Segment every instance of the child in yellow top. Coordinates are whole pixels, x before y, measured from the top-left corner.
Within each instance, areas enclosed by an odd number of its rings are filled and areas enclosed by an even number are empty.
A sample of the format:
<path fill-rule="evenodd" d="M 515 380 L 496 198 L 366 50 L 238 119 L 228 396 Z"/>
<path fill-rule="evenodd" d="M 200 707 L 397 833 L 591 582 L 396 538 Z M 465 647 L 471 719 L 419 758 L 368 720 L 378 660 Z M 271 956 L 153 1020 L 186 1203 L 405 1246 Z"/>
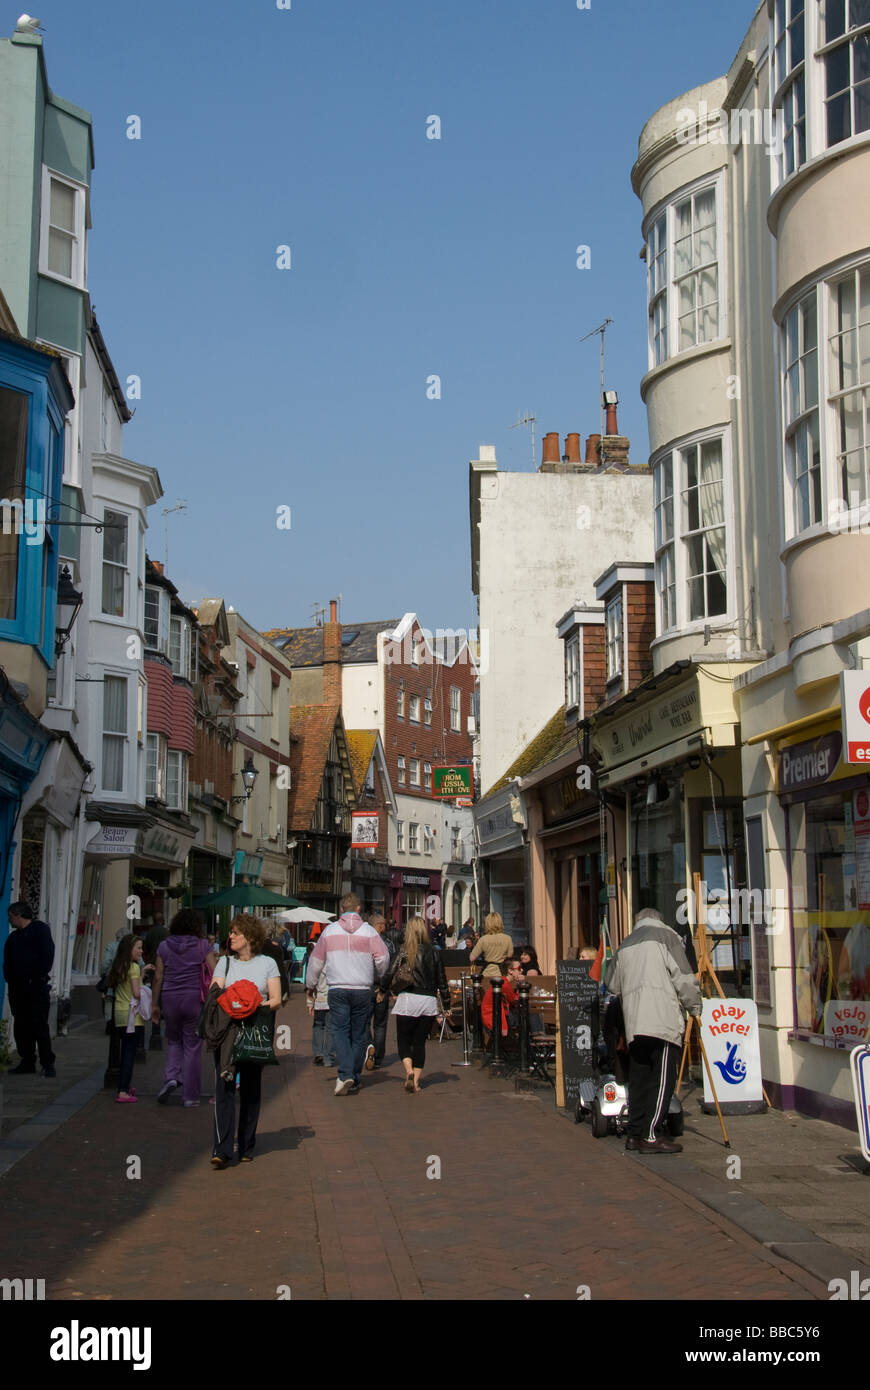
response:
<path fill-rule="evenodd" d="M 116 1033 L 120 1035 L 120 1054 L 119 1087 L 116 1099 L 117 1103 L 136 1103 L 135 1090 L 129 1085 L 132 1079 L 137 1043 L 137 1029 L 145 1025 L 141 1017 L 135 1016 L 135 1027 L 130 1033 L 126 1032 L 131 1001 L 140 997 L 141 981 L 142 938 L 127 934 L 120 942 L 108 976 L 109 987 L 114 991 L 114 1025 Z"/>

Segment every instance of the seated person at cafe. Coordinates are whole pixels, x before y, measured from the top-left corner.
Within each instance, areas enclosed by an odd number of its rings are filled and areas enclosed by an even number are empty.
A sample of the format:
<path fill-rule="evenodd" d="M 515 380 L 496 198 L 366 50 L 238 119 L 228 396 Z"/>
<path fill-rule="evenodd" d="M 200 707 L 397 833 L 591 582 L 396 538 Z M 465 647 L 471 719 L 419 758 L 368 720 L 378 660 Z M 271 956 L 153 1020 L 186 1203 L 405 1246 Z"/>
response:
<path fill-rule="evenodd" d="M 515 986 L 520 975 L 518 961 L 510 959 L 503 962 L 500 967 L 502 978 L 502 1037 L 507 1036 L 509 1027 L 516 1025 L 517 997 Z M 490 983 L 481 1000 L 481 1019 L 488 1033 L 493 1029 L 493 1010 L 492 987 Z"/>

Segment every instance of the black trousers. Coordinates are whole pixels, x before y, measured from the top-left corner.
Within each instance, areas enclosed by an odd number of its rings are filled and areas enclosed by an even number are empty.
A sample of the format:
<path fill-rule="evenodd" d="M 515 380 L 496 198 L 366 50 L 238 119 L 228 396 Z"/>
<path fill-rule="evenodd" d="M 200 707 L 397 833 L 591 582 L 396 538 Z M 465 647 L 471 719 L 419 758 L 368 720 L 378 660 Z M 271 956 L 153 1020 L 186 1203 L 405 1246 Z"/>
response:
<path fill-rule="evenodd" d="M 373 992 L 371 1021 L 372 1041 L 375 1049 L 374 1058 L 375 1062 L 382 1063 L 385 1055 L 390 999 L 389 995 L 385 996 L 382 1001 L 378 1002 Z"/>
<path fill-rule="evenodd" d="M 425 1015 L 420 1018 L 396 1016 L 397 1045 L 400 1059 L 410 1058 L 413 1068 L 422 1069 L 425 1064 L 425 1047 L 434 1019 L 434 1015 Z"/>
<path fill-rule="evenodd" d="M 239 1158 L 253 1154 L 261 1100 L 262 1064 L 257 1063 L 240 1063 L 237 1068 L 240 1084 L 239 1097 L 238 1144 Z M 215 1135 L 213 1149 L 213 1156 L 232 1160 L 234 1149 L 235 1103 L 236 1099 L 235 1076 L 227 1082 L 221 1078 L 215 1053 Z"/>
<path fill-rule="evenodd" d="M 655 1141 L 656 1129 L 665 1123 L 674 1089 L 681 1050 L 679 1046 L 654 1037 L 636 1035 L 629 1046 L 630 1061 L 628 1082 L 629 1096 L 629 1114 L 627 1133 L 632 1138 Z"/>
<path fill-rule="evenodd" d="M 24 1065 L 35 1065 L 37 1050 L 42 1068 L 54 1064 L 55 1056 L 52 1047 L 48 1022 L 50 1003 L 50 990 L 47 984 L 19 984 L 14 986 L 9 983 L 9 1001 L 14 1023 L 13 1029 L 16 1048 Z"/>

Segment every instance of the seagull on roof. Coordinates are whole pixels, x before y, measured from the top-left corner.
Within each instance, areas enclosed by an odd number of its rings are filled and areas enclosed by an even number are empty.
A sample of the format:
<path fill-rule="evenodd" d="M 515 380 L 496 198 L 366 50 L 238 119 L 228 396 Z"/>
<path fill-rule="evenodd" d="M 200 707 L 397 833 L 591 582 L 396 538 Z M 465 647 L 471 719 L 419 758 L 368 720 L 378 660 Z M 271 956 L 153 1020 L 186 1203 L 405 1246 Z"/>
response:
<path fill-rule="evenodd" d="M 39 18 L 35 18 L 25 13 L 20 16 L 16 25 L 16 32 L 22 32 L 36 34 L 40 31 L 45 32 L 42 22 Z"/>

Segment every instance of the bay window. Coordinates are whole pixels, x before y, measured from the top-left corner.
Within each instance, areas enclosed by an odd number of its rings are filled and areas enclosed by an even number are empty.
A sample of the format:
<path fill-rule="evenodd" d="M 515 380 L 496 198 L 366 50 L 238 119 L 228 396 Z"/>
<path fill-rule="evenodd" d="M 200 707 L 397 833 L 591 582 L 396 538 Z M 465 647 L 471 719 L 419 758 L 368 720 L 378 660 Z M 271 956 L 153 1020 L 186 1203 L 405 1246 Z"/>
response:
<path fill-rule="evenodd" d="M 104 512 L 103 521 L 102 609 L 103 614 L 120 617 L 124 617 L 127 572 L 128 516 L 106 508 Z"/>
<path fill-rule="evenodd" d="M 870 131 L 870 2 L 866 0 L 825 0 L 823 46 L 825 123 L 826 143 L 830 147 L 853 136 Z"/>
<path fill-rule="evenodd" d="M 783 148 L 780 156 L 782 177 L 786 177 L 806 162 L 806 89 L 805 66 L 805 0 L 776 0 L 774 15 L 774 53 L 772 69 L 772 85 L 775 96 L 774 110 L 781 124 L 783 137 Z"/>
<path fill-rule="evenodd" d="M 85 285 L 86 263 L 85 240 L 86 216 L 86 191 L 85 186 L 43 168 L 42 187 L 39 272 L 65 281 L 83 289 Z"/>
<path fill-rule="evenodd" d="M 144 634 L 146 647 L 163 653 L 167 650 L 169 638 L 169 594 L 164 590 L 155 586 L 146 586 L 144 609 Z"/>
<path fill-rule="evenodd" d="M 576 634 L 565 643 L 565 674 L 566 708 L 571 709 L 579 706 L 580 698 L 580 671 L 579 648 L 579 635 Z"/>
<path fill-rule="evenodd" d="M 606 680 L 610 681 L 622 673 L 623 665 L 622 655 L 623 641 L 623 620 L 622 597 L 620 593 L 607 604 L 605 616 L 606 662 Z"/>
<path fill-rule="evenodd" d="M 651 368 L 660 365 L 672 354 L 714 341 L 725 333 L 720 281 L 719 212 L 719 183 L 715 182 L 677 197 L 649 226 L 647 245 L 649 327 L 649 362 Z"/>
<path fill-rule="evenodd" d="M 102 759 L 102 788 L 104 792 L 123 793 L 125 785 L 125 771 L 127 744 L 127 678 L 105 674 L 103 682 Z"/>
<path fill-rule="evenodd" d="M 191 627 L 189 623 L 180 617 L 171 617 L 169 628 L 169 646 L 168 653 L 173 673 L 191 681 Z"/>
<path fill-rule="evenodd" d="M 721 435 L 690 442 L 661 457 L 654 466 L 656 574 L 660 632 L 726 615 L 728 608 L 727 549 L 724 440 Z M 610 633 L 608 627 L 608 676 L 610 672 Z"/>
<path fill-rule="evenodd" d="M 154 733 L 148 733 L 146 743 L 146 799 L 157 800 L 165 803 L 167 799 L 167 742 L 164 736 Z"/>
<path fill-rule="evenodd" d="M 817 308 L 815 289 L 788 312 L 784 326 L 784 430 L 786 473 L 794 493 L 794 530 L 799 533 L 822 520 L 822 481 L 819 413 Z"/>
<path fill-rule="evenodd" d="M 836 423 L 836 481 L 844 501 L 849 507 L 868 497 L 868 472 L 870 468 L 870 267 L 866 266 L 850 273 L 832 286 L 831 311 L 833 333 L 829 334 L 831 379 L 828 398 Z"/>

